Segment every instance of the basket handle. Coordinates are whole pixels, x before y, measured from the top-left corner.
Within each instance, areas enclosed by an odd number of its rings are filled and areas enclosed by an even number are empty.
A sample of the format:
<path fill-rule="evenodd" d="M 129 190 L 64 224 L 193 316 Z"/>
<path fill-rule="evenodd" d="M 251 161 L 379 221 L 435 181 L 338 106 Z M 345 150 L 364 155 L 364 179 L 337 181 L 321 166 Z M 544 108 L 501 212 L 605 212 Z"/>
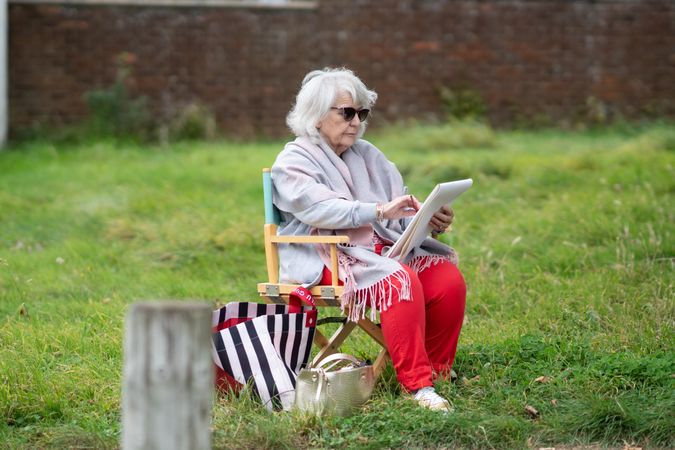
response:
<path fill-rule="evenodd" d="M 314 368 L 328 370 L 336 364 L 341 361 L 348 361 L 352 363 L 357 366 L 363 363 L 353 356 L 345 353 L 336 353 L 331 355 L 330 355 L 320 361 Z M 329 367 L 325 367 L 328 363 L 333 363 Z"/>

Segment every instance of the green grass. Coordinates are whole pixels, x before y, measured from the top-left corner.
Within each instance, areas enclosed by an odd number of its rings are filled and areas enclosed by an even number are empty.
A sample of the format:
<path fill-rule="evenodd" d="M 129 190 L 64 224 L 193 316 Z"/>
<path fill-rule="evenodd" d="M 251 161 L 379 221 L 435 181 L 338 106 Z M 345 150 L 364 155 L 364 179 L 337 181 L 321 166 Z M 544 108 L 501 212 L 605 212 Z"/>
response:
<path fill-rule="evenodd" d="M 437 387 L 452 400 L 457 412 L 447 417 L 419 409 L 401 395 L 390 367 L 377 387 L 373 399 L 360 414 L 345 420 L 308 418 L 284 413 L 269 414 L 249 398 L 220 397 L 214 410 L 214 447 L 219 448 L 414 447 L 507 448 L 590 445 L 619 448 L 627 443 L 653 448 L 675 448 L 675 333 L 674 256 L 675 128 L 666 124 L 584 131 L 496 132 L 476 124 L 452 124 L 436 127 L 422 126 L 386 131 L 369 136 L 402 170 L 412 192 L 423 198 L 437 182 L 471 176 L 476 184 L 455 203 L 456 220 L 453 233 L 443 238 L 457 249 L 468 286 L 467 315 L 455 366 L 460 378 L 456 383 L 440 382 Z M 9 448 L 116 448 L 120 434 L 121 345 L 124 315 L 131 302 L 153 299 L 201 299 L 213 304 L 256 298 L 255 284 L 265 276 L 262 234 L 261 166 L 270 166 L 283 143 L 184 143 L 165 148 L 99 142 L 69 146 L 36 141 L 15 146 L 0 154 L 0 443 Z M 361 335 L 345 349 L 359 355 L 373 357 L 377 349 Z M 535 420 L 524 411 L 528 404 L 540 412 Z"/>

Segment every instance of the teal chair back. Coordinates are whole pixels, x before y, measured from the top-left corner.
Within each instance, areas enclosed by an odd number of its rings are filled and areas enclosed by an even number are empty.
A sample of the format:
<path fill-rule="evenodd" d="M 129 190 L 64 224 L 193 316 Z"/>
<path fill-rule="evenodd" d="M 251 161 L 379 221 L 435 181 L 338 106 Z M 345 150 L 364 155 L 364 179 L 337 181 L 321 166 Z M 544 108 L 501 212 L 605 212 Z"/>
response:
<path fill-rule="evenodd" d="M 262 173 L 263 185 L 265 220 L 265 224 L 269 224 L 280 225 L 280 214 L 278 209 L 273 205 L 271 170 L 268 168 L 264 168 Z"/>

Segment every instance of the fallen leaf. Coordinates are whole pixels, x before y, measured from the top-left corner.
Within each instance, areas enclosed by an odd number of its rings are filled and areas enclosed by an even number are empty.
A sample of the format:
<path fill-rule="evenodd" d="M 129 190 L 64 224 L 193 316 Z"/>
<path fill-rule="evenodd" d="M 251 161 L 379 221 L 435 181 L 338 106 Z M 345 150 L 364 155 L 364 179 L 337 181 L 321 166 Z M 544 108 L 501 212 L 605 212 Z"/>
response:
<path fill-rule="evenodd" d="M 172 261 L 177 259 L 177 257 L 175 254 L 168 252 L 159 256 L 159 260 L 162 261 Z"/>
<path fill-rule="evenodd" d="M 511 243 L 512 247 L 513 246 L 519 243 L 522 239 L 522 237 L 520 236 L 516 237 Z"/>
<path fill-rule="evenodd" d="M 550 401 L 551 405 L 558 407 L 557 406 L 558 404 L 557 399 L 553 399 Z"/>
<path fill-rule="evenodd" d="M 19 308 L 18 313 L 20 316 L 27 317 L 29 316 L 26 305 L 23 303 L 22 303 Z"/>
<path fill-rule="evenodd" d="M 110 303 L 111 299 L 106 297 L 101 300 L 101 303 L 105 304 Z"/>
<path fill-rule="evenodd" d="M 530 415 L 531 418 L 536 419 L 539 415 L 539 414 L 538 410 L 533 407 L 529 405 L 526 405 L 524 409 L 527 414 Z"/>
<path fill-rule="evenodd" d="M 467 386 L 472 384 L 480 380 L 480 375 L 477 375 L 468 380 L 466 377 L 462 377 L 461 380 L 462 384 L 467 385 Z"/>
<path fill-rule="evenodd" d="M 544 383 L 548 383 L 551 379 L 550 377 L 546 376 L 540 376 L 534 379 L 535 382 Z"/>
<path fill-rule="evenodd" d="M 61 257 L 57 257 L 55 261 L 58 264 L 62 264 L 66 261 Z"/>

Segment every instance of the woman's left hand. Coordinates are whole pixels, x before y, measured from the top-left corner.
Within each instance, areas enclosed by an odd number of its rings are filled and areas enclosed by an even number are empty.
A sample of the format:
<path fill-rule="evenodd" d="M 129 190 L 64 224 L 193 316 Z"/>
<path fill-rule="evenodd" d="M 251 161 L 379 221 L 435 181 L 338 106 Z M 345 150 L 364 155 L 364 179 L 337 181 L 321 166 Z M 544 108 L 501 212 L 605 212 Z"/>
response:
<path fill-rule="evenodd" d="M 451 225 L 454 219 L 454 212 L 451 208 L 446 206 L 442 206 L 432 217 L 429 223 L 432 228 L 432 232 L 439 234 L 445 232 Z"/>

